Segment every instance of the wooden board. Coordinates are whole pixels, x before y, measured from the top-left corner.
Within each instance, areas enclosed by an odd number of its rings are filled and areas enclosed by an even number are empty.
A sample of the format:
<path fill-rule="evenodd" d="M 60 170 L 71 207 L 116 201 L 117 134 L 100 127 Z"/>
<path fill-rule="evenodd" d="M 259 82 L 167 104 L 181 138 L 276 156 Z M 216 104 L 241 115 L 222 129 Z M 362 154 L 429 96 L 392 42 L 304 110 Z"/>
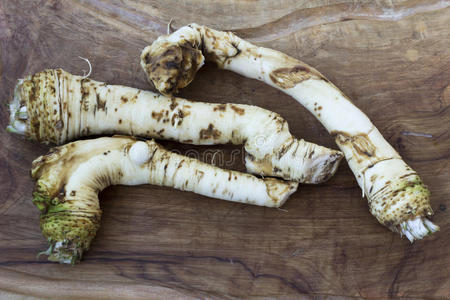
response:
<path fill-rule="evenodd" d="M 334 178 L 321 186 L 302 185 L 281 210 L 235 204 L 170 189 L 151 186 L 127 187 L 117 186 L 108 188 L 100 194 L 103 212 L 102 226 L 82 263 L 75 266 L 60 265 L 36 258 L 36 252 L 46 249 L 46 243 L 38 228 L 38 211 L 31 202 L 32 182 L 28 173 L 32 160 L 47 151 L 48 147 L 35 144 L 0 130 L 0 298 L 111 299 L 153 299 L 248 297 L 321 298 L 358 297 L 450 298 L 450 164 L 450 14 L 449 1 L 321 1 L 282 0 L 278 1 L 193 0 L 179 1 L 108 1 L 104 0 L 54 1 L 0 1 L 1 78 L 0 95 L 3 104 L 11 99 L 16 78 L 48 68 L 60 67 L 79 75 L 88 67 L 78 56 L 89 58 L 93 66 L 92 79 L 149 89 L 138 59 L 142 48 L 165 32 L 168 21 L 173 18 L 175 27 L 195 22 L 234 32 L 260 45 L 283 51 L 316 67 L 346 93 L 372 120 L 386 138 L 422 177 L 432 192 L 433 220 L 442 228 L 439 233 L 413 244 L 382 227 L 368 211 L 367 205 L 346 163 L 342 165 Z M 199 73 L 194 83 L 181 92 L 181 96 L 205 101 L 254 104 L 277 112 L 287 119 L 294 134 L 313 142 L 336 148 L 334 142 L 321 125 L 293 99 L 263 84 L 207 65 Z M 204 152 L 211 148 L 229 158 L 242 148 L 229 146 L 198 147 L 162 142 L 168 147 L 185 153 L 194 148 L 205 161 L 212 160 Z M 0 105 L 1 128 L 5 128 L 8 122 L 7 105 Z M 240 155 L 225 167 L 244 170 Z"/>

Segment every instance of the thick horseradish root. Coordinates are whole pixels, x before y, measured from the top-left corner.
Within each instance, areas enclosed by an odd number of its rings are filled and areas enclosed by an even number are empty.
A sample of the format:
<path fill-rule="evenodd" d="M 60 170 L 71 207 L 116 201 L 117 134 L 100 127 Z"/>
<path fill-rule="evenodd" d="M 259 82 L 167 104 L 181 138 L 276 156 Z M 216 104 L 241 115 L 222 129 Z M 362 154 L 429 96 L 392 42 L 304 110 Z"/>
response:
<path fill-rule="evenodd" d="M 151 184 L 170 187 L 224 200 L 270 207 L 280 207 L 297 188 L 298 183 L 269 178 L 260 179 L 250 174 L 221 169 L 194 159 L 170 152 L 153 141 L 138 141 L 130 137 L 116 136 L 74 142 L 52 149 L 49 154 L 40 157 L 33 161 L 31 173 L 33 179 L 37 180 L 33 194 L 33 202 L 41 212 L 40 225 L 43 234 L 48 240 L 51 248 L 42 254 L 49 254 L 49 259 L 65 263 L 74 263 L 81 258 L 83 251 L 87 250 L 99 227 L 101 214 L 98 193 L 108 186 L 117 184 L 128 185 Z"/>
<path fill-rule="evenodd" d="M 160 37 L 141 52 L 141 64 L 150 82 L 163 94 L 172 95 L 192 81 L 198 69 L 204 64 L 204 60 L 214 62 L 220 68 L 236 72 L 244 76 L 262 81 L 290 95 L 309 110 L 329 131 L 344 154 L 365 196 L 367 196 L 370 210 L 380 223 L 392 230 L 406 236 L 412 242 L 440 229 L 425 218 L 433 214 L 430 204 L 428 190 L 415 171 L 410 168 L 365 115 L 336 87 L 318 71 L 302 62 L 277 51 L 253 45 L 231 33 L 218 31 L 195 24 L 183 27 L 169 35 Z"/>
<path fill-rule="evenodd" d="M 287 122 L 276 113 L 255 106 L 235 104 L 217 104 L 196 102 L 174 97 L 169 98 L 161 95 L 124 86 L 112 85 L 69 74 L 61 69 L 44 71 L 19 80 L 15 90 L 15 96 L 10 105 L 10 130 L 24 134 L 30 138 L 42 142 L 60 144 L 83 136 L 109 134 L 122 134 L 173 140 L 185 143 L 203 145 L 232 143 L 237 144 L 245 144 L 247 170 L 255 174 L 267 176 L 275 176 L 306 183 L 320 183 L 330 178 L 335 172 L 343 156 L 341 152 L 294 138 L 289 131 Z"/>

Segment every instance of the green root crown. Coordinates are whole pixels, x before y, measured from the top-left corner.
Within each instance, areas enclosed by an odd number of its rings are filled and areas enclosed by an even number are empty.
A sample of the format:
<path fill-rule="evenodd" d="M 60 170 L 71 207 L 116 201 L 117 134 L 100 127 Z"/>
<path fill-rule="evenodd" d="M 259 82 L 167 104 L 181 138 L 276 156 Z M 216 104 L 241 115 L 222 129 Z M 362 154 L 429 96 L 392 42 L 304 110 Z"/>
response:
<path fill-rule="evenodd" d="M 73 205 L 73 201 L 66 201 L 65 192 L 62 192 L 56 196 L 52 197 L 47 182 L 42 178 L 36 182 L 35 190 L 33 194 L 33 202 L 41 212 L 40 221 L 40 225 L 43 235 L 47 238 L 50 245 L 49 250 L 39 253 L 39 255 L 44 254 L 48 255 L 49 260 L 64 263 L 74 264 L 80 260 L 84 251 L 89 249 L 90 244 L 96 233 L 99 227 L 101 214 L 100 212 L 81 210 Z"/>
<path fill-rule="evenodd" d="M 429 202 L 430 194 L 428 189 L 416 174 L 413 174 L 405 178 L 401 178 L 395 181 L 388 183 L 381 189 L 377 192 L 369 196 L 369 205 L 371 212 L 379 221 L 382 224 L 394 231 L 398 231 L 397 227 L 401 224 L 417 217 L 431 216 L 433 212 Z"/>
<path fill-rule="evenodd" d="M 49 192 L 49 188 L 48 183 L 46 180 L 38 180 L 36 183 L 35 188 L 33 194 L 33 202 L 40 211 L 42 214 L 46 214 L 47 212 L 54 211 L 58 208 L 58 203 L 60 202 L 58 198 L 59 197 L 51 197 L 51 192 Z"/>
<path fill-rule="evenodd" d="M 429 199 L 431 194 L 426 186 L 416 174 L 412 174 L 388 184 L 378 192 L 368 198 L 372 214 L 377 217 L 380 222 L 393 231 L 401 234 L 399 235 L 406 236 L 412 242 L 420 239 L 439 230 L 440 228 L 427 219 L 433 214 Z"/>

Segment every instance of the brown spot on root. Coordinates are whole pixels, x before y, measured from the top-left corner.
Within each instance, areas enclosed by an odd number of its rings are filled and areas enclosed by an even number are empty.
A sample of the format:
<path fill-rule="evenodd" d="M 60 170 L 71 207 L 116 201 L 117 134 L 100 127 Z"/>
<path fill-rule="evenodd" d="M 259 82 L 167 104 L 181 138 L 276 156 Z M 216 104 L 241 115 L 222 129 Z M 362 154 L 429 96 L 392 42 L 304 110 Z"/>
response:
<path fill-rule="evenodd" d="M 118 123 L 121 124 L 122 124 L 122 119 L 119 119 Z"/>
<path fill-rule="evenodd" d="M 181 142 L 185 143 L 191 143 L 194 141 L 192 139 L 188 139 Z"/>
<path fill-rule="evenodd" d="M 166 61 L 165 64 L 165 68 L 168 69 L 174 69 L 178 68 L 178 64 L 176 62 L 172 61 Z"/>
<path fill-rule="evenodd" d="M 377 177 L 376 173 L 375 175 L 374 173 L 370 178 L 370 182 L 373 182 L 371 183 L 375 182 L 375 181 Z"/>
<path fill-rule="evenodd" d="M 217 139 L 221 136 L 221 132 L 219 130 L 215 129 L 213 124 L 211 122 L 208 127 L 208 128 L 200 130 L 199 135 L 200 139 L 211 139 L 209 138 Z"/>
<path fill-rule="evenodd" d="M 58 120 L 56 123 L 55 127 L 58 131 L 62 131 L 64 126 L 64 122 L 62 120 Z"/>
<path fill-rule="evenodd" d="M 341 146 L 342 145 L 351 145 L 356 158 L 360 163 L 364 158 L 369 158 L 375 156 L 376 148 L 370 140 L 367 134 L 363 133 L 357 134 L 353 136 L 345 132 L 339 131 L 332 131 L 331 134 L 335 139 L 336 143 Z"/>
<path fill-rule="evenodd" d="M 172 97 L 174 98 L 171 98 L 170 110 L 174 110 L 178 105 L 178 101 L 177 103 L 176 98 Z"/>
<path fill-rule="evenodd" d="M 139 96 L 141 92 L 141 90 L 139 90 L 131 99 L 130 101 L 134 103 L 135 103 Z"/>
<path fill-rule="evenodd" d="M 121 101 L 124 103 L 128 102 L 128 98 L 124 96 L 121 96 Z"/>
<path fill-rule="evenodd" d="M 289 68 L 280 68 L 272 71 L 269 76 L 273 83 L 274 83 L 281 88 L 286 89 L 292 88 L 299 83 L 303 81 L 311 78 L 316 76 L 311 70 L 310 68 L 301 65 L 297 65 L 297 66 Z"/>
<path fill-rule="evenodd" d="M 181 165 L 185 162 L 184 158 L 183 160 L 181 160 L 177 167 L 177 170 L 183 166 Z"/>
<path fill-rule="evenodd" d="M 84 111 L 88 111 L 89 109 L 89 103 L 87 98 L 89 95 L 89 89 L 87 87 L 83 87 L 83 85 L 82 84 L 80 90 L 81 94 L 81 98 L 80 103 L 81 103 L 81 107 Z"/>
<path fill-rule="evenodd" d="M 282 145 L 280 149 L 277 154 L 278 159 L 282 159 L 280 158 L 283 157 L 293 145 L 296 140 L 291 138 L 289 142 Z"/>
<path fill-rule="evenodd" d="M 183 118 L 188 116 L 192 113 L 188 110 L 181 110 L 180 109 L 179 114 L 182 113 L 183 117 Z M 187 107 L 186 105 L 185 108 Z"/>
<path fill-rule="evenodd" d="M 197 178 L 198 183 L 203 177 L 204 176 L 204 172 L 199 170 L 197 170 L 196 169 L 195 174 Z"/>
<path fill-rule="evenodd" d="M 256 160 L 255 156 L 251 155 L 253 154 L 247 153 L 246 154 L 246 155 L 250 161 L 255 161 Z"/>
<path fill-rule="evenodd" d="M 96 93 L 96 98 L 97 108 L 98 110 L 102 110 L 105 111 L 106 104 L 106 100 L 102 100 L 99 95 L 100 94 Z"/>
<path fill-rule="evenodd" d="M 157 112 L 153 111 L 151 115 L 154 120 L 155 118 L 158 122 L 163 118 L 164 114 L 164 110 L 159 111 L 161 112 Z"/>
<path fill-rule="evenodd" d="M 146 64 L 150 64 L 151 62 L 150 52 L 147 52 L 145 56 L 144 57 L 144 61 Z"/>
<path fill-rule="evenodd" d="M 220 105 L 216 105 L 213 110 L 216 111 L 226 111 L 226 104 L 218 104 Z"/>
<path fill-rule="evenodd" d="M 235 105 L 231 105 L 231 107 L 236 113 L 240 115 L 244 115 L 245 114 L 245 110 Z"/>

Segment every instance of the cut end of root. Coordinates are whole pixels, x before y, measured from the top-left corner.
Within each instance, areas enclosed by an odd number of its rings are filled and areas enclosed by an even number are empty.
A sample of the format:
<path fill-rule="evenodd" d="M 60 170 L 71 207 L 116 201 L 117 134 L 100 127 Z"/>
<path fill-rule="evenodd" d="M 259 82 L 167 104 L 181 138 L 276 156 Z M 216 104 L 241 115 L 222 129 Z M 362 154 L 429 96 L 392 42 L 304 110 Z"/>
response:
<path fill-rule="evenodd" d="M 17 134 L 25 135 L 27 128 L 27 121 L 28 119 L 27 108 L 21 99 L 20 94 L 21 87 L 24 80 L 23 79 L 19 79 L 15 87 L 14 96 L 13 100 L 9 103 L 10 117 L 10 122 L 6 129 L 9 132 Z"/>
<path fill-rule="evenodd" d="M 147 76 L 149 82 L 161 93 L 165 95 L 172 95 L 177 93 L 179 89 L 186 87 L 194 78 L 197 71 L 201 68 L 204 63 L 204 57 L 201 51 L 186 41 L 175 42 L 171 42 L 163 37 L 159 37 L 151 46 L 147 46 L 141 53 L 141 64 Z"/>
<path fill-rule="evenodd" d="M 402 222 L 397 228 L 397 230 L 401 235 L 405 235 L 411 243 L 437 231 L 439 231 L 439 226 L 434 224 L 425 217 L 420 216 L 410 220 Z"/>
<path fill-rule="evenodd" d="M 50 242 L 50 247 L 45 251 L 38 253 L 38 257 L 42 255 L 48 255 L 48 260 L 58 262 L 62 264 L 71 264 L 73 265 L 81 260 L 83 249 L 79 246 L 72 242 L 68 240 L 64 240 L 62 241 Z"/>
<path fill-rule="evenodd" d="M 334 151 L 334 153 L 330 154 L 319 161 L 315 170 L 314 176 L 311 182 L 305 182 L 308 183 L 322 183 L 330 179 L 336 172 L 344 156 L 341 151 Z"/>

